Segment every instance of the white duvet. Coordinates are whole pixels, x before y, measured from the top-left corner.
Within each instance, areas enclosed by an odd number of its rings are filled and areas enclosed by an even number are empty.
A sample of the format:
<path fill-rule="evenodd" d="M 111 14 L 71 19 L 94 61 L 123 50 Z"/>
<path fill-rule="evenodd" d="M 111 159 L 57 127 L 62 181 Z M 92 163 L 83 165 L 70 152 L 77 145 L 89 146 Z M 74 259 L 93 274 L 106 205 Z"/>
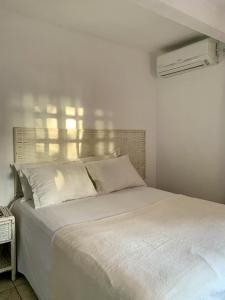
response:
<path fill-rule="evenodd" d="M 128 212 L 145 206 L 165 198 L 173 194 L 164 191 L 146 187 L 137 187 L 116 192 L 97 196 L 69 201 L 56 205 L 46 207 L 39 209 L 34 209 L 32 201 L 17 200 L 13 208 L 13 213 L 16 217 L 17 229 L 17 270 L 25 275 L 37 295 L 39 300 L 52 300 L 51 278 L 52 268 L 52 240 L 56 231 L 66 226 L 73 224 L 78 224 L 97 220 Z"/>
<path fill-rule="evenodd" d="M 69 225 L 57 231 L 53 240 L 53 300 L 69 299 L 80 300 L 176 300 L 200 300 L 225 299 L 225 206 L 210 202 L 179 195 L 168 194 L 168 197 L 131 212 L 121 214 L 79 224 Z"/>

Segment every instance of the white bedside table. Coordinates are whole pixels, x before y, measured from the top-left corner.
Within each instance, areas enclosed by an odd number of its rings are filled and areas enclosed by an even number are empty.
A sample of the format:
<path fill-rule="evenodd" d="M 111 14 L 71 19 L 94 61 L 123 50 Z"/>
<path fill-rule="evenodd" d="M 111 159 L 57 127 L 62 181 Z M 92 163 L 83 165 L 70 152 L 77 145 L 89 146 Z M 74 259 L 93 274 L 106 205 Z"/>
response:
<path fill-rule="evenodd" d="M 15 237 L 15 219 L 8 208 L 2 207 L 0 207 L 0 273 L 6 272 L 7 271 L 11 271 L 12 278 L 13 282 L 15 280 L 16 272 L 16 258 Z"/>

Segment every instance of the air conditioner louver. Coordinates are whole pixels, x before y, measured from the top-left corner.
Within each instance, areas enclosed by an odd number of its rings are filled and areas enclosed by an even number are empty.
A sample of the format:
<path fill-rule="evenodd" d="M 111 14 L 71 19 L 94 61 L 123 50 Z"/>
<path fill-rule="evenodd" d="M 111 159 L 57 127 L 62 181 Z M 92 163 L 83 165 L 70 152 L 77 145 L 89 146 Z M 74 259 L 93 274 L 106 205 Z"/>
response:
<path fill-rule="evenodd" d="M 217 63 L 218 61 L 216 53 L 216 41 L 209 38 L 193 44 L 187 46 L 165 54 L 161 55 L 157 57 L 157 75 L 163 78 L 174 76 L 189 71 L 205 67 L 209 65 Z"/>

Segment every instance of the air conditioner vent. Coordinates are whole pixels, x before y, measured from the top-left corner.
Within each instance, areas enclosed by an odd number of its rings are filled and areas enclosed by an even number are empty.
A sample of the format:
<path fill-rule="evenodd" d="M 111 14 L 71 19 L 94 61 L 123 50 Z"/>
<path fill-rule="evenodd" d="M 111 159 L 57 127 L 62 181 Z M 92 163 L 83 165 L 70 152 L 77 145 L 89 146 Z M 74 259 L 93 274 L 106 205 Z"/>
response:
<path fill-rule="evenodd" d="M 166 53 L 157 57 L 157 72 L 159 76 L 164 78 L 169 77 L 180 74 L 185 72 L 204 67 L 209 65 L 216 64 L 218 61 L 216 49 L 217 49 L 217 41 L 210 38 L 206 39 L 184 47 L 171 52 Z"/>

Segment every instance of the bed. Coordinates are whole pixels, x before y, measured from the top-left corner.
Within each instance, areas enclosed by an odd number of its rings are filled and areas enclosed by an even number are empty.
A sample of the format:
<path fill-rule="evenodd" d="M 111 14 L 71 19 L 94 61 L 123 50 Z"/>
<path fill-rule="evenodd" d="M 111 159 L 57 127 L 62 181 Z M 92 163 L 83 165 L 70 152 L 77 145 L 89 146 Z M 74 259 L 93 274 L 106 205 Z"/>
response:
<path fill-rule="evenodd" d="M 97 197 L 71 201 L 58 205 L 41 209 L 42 210 L 35 210 L 31 201 L 26 202 L 21 199 L 17 200 L 13 208 L 13 212 L 16 217 L 18 229 L 18 270 L 26 276 L 40 299 L 45 300 L 50 299 L 51 279 L 52 252 L 51 243 L 55 233 L 59 229 L 67 225 L 88 222 L 113 216 L 131 211 L 166 197 L 169 193 L 150 188 L 143 187 L 125 190 L 110 194 Z"/>
<path fill-rule="evenodd" d="M 187 300 L 198 300 L 225 299 L 225 207 L 219 204 L 159 190 L 143 186 L 139 186 L 101 195 L 69 201 L 35 210 L 32 201 L 26 201 L 19 199 L 14 203 L 13 212 L 16 217 L 18 232 L 18 270 L 26 276 L 37 294 L 40 300 L 60 300 L 65 299 L 88 300 L 113 300 L 117 299 L 126 300 L 170 300 L 174 299 Z"/>
<path fill-rule="evenodd" d="M 123 241 L 127 242 L 124 246 L 127 252 L 133 260 L 132 264 L 135 268 L 136 276 L 130 270 L 131 278 L 126 274 L 126 284 L 122 280 L 121 270 L 117 270 L 115 279 L 111 274 L 113 266 L 104 269 L 109 271 L 108 276 L 112 276 L 110 285 L 104 271 L 100 270 L 87 259 L 87 248 L 83 257 L 78 251 L 74 258 L 79 260 L 79 265 L 74 264 L 71 257 L 64 257 L 65 253 L 59 245 L 58 252 L 62 251 L 60 258 L 61 264 L 54 270 L 62 269 L 58 273 L 56 295 L 55 299 L 194 299 L 225 299 L 225 209 L 222 205 L 188 197 L 177 195 L 151 188 L 142 187 L 134 188 L 96 197 L 72 201 L 35 211 L 31 202 L 17 201 L 13 209 L 19 226 L 18 247 L 18 270 L 25 275 L 41 300 L 51 299 L 52 288 L 53 252 L 53 242 L 57 235 L 67 228 L 71 232 L 71 224 L 76 230 L 80 230 L 79 226 L 90 225 L 86 230 L 86 234 L 91 227 L 91 235 L 97 236 L 96 243 L 89 236 L 89 245 L 99 246 L 103 253 L 105 248 L 101 246 L 102 238 L 98 231 L 93 234 L 93 224 L 97 225 L 100 220 L 105 222 L 130 216 L 135 221 L 134 214 L 146 212 L 150 209 L 152 218 L 149 222 L 149 230 L 139 229 L 143 234 L 138 236 L 137 228 L 133 227 L 133 231 L 123 233 Z M 151 248 L 149 260 L 152 263 L 148 266 L 152 271 L 147 287 L 145 279 L 138 276 L 145 270 L 146 262 L 141 262 L 142 255 L 146 253 L 146 245 L 151 235 Z M 113 252 L 117 250 L 120 229 L 116 228 L 114 237 L 109 229 L 102 231 L 103 237 L 107 232 L 114 243 Z M 125 260 L 114 256 L 109 252 L 116 266 L 116 260 L 120 259 L 118 264 L 122 270 L 128 270 L 120 263 Z M 119 277 L 122 283 L 122 287 L 113 281 Z M 83 232 L 76 235 L 80 244 Z M 97 287 L 89 281 L 97 280 Z M 113 289 L 115 294 L 104 294 Z M 126 249 L 128 245 L 135 248 L 133 249 Z M 107 252 L 109 246 L 105 240 Z M 88 247 L 87 240 L 83 244 Z M 99 259 L 99 252 L 95 259 Z M 123 290 L 128 283 L 127 290 Z M 125 261 L 128 267 L 130 262 Z M 133 293 L 140 289 L 137 294 Z M 76 280 L 76 276 L 81 278 Z M 174 276 L 172 281 L 170 276 Z M 103 286 L 99 285 L 99 280 Z"/>

